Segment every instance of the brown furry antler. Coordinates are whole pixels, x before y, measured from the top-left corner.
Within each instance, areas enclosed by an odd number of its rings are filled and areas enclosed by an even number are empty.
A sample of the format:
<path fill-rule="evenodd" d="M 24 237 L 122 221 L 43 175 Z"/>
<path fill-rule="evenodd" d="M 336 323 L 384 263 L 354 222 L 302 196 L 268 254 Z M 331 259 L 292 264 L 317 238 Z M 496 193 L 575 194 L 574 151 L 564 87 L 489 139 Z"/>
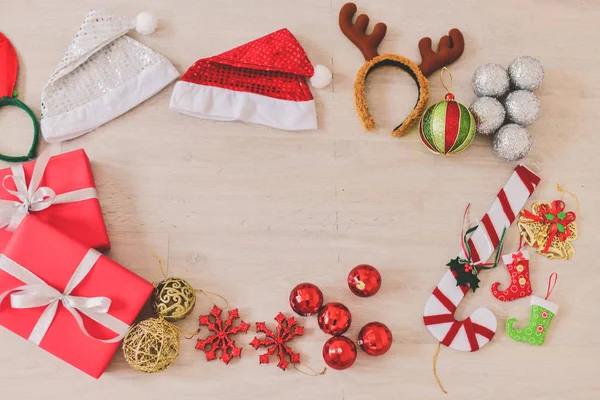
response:
<path fill-rule="evenodd" d="M 383 23 L 377 23 L 374 28 L 372 34 L 365 34 L 369 23 L 369 17 L 364 14 L 359 15 L 353 25 L 352 21 L 353 17 L 357 10 L 356 4 L 352 3 L 346 3 L 341 9 L 339 15 L 339 25 L 341 30 L 344 34 L 362 53 L 366 61 L 368 61 L 378 56 L 377 48 L 386 34 L 387 26 Z"/>
<path fill-rule="evenodd" d="M 434 52 L 432 48 L 432 40 L 428 37 L 424 38 L 419 41 L 419 48 L 422 58 L 422 62 L 419 67 L 425 76 L 428 76 L 437 70 L 454 62 L 464 53 L 464 39 L 462 33 L 457 29 L 451 29 L 448 35 L 444 36 L 440 39 L 437 52 Z"/>

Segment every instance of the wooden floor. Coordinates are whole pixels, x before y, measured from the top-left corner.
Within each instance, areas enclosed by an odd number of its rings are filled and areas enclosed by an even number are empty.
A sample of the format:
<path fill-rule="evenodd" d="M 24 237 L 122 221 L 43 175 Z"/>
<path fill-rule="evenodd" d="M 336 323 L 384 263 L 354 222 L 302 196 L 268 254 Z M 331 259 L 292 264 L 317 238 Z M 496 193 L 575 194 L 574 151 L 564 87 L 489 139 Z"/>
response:
<path fill-rule="evenodd" d="M 380 51 L 398 53 L 419 61 L 417 42 L 423 35 L 437 39 L 456 26 L 466 35 L 466 52 L 452 67 L 455 98 L 468 106 L 474 98 L 470 82 L 473 71 L 482 63 L 495 62 L 506 66 L 515 56 L 530 55 L 542 60 L 547 75 L 543 86 L 537 93 L 542 103 L 542 118 L 529 128 L 535 143 L 527 163 L 544 178 L 533 200 L 554 200 L 558 181 L 579 196 L 581 211 L 578 220 L 580 235 L 572 261 L 551 261 L 536 255 L 531 262 L 534 293 L 544 296 L 548 275 L 555 270 L 561 276 L 551 299 L 561 306 L 541 349 L 511 341 L 502 327 L 507 317 L 529 319 L 529 299 L 503 304 L 492 297 L 490 284 L 508 279 L 505 266 L 483 274 L 483 287 L 464 301 L 457 314 L 463 318 L 478 306 L 487 306 L 498 316 L 499 331 L 491 344 L 473 354 L 442 348 L 437 370 L 450 395 L 443 395 L 432 376 L 432 358 L 437 342 L 422 324 L 423 305 L 446 269 L 445 263 L 458 252 L 463 209 L 471 201 L 473 218 L 483 215 L 514 167 L 494 157 L 489 139 L 478 137 L 468 151 L 454 157 L 437 157 L 426 151 L 414 129 L 400 140 L 388 135 L 414 105 L 417 91 L 409 77 L 395 71 L 379 71 L 371 77 L 367 95 L 379 128 L 374 133 L 363 132 L 352 102 L 353 77 L 363 62 L 360 52 L 337 30 L 337 14 L 343 0 L 182 1 L 0 1 L 0 29 L 16 46 L 21 66 L 17 88 L 21 98 L 39 115 L 41 90 L 59 62 L 87 11 L 93 7 L 124 17 L 148 10 L 161 18 L 159 32 L 139 40 L 168 57 L 181 73 L 196 60 L 222 52 L 285 26 L 290 29 L 304 46 L 312 62 L 331 66 L 335 75 L 333 86 L 315 91 L 320 127 L 317 131 L 292 133 L 249 124 L 214 122 L 180 115 L 168 109 L 172 85 L 132 111 L 84 137 L 62 144 L 62 152 L 84 147 L 91 159 L 105 218 L 114 247 L 109 256 L 151 281 L 159 276 L 152 250 L 168 262 L 168 274 L 186 278 L 196 287 L 223 294 L 248 323 L 271 320 L 280 311 L 292 315 L 287 299 L 292 286 L 307 280 L 321 286 L 327 301 L 341 301 L 351 309 L 354 322 L 348 334 L 354 341 L 362 325 L 373 320 L 384 322 L 393 330 L 394 344 L 387 355 L 376 358 L 360 352 L 354 366 L 346 371 L 328 370 L 324 376 L 308 377 L 292 369 L 282 373 L 274 364 L 258 365 L 258 353 L 249 344 L 256 332 L 237 336 L 244 356 L 226 366 L 220 361 L 207 362 L 192 340 L 182 342 L 181 356 L 169 370 L 153 376 L 132 371 L 119 351 L 103 377 L 97 382 L 4 329 L 0 329 L 0 396 L 4 399 L 341 399 L 597 399 L 600 386 L 597 376 L 600 353 L 600 290 L 594 229 L 600 224 L 597 201 L 600 141 L 599 2 L 591 0 L 425 1 L 363 1 L 359 9 L 389 27 Z M 351 294 L 344 281 L 350 269 L 361 262 L 375 265 L 383 274 L 383 287 L 375 298 L 361 299 Z M 29 120 L 17 110 L 2 109 L 0 116 L 0 149 L 24 149 L 30 133 Z M 316 370 L 325 366 L 320 351 L 327 338 L 313 318 L 299 318 L 307 333 L 292 342 L 304 362 Z M 198 316 L 208 312 L 212 304 L 202 296 L 193 314 L 181 326 L 196 329 Z M 444 92 L 436 75 L 431 80 L 433 102 L 442 99 Z M 515 227 L 509 231 L 506 249 L 515 249 L 518 241 Z"/>

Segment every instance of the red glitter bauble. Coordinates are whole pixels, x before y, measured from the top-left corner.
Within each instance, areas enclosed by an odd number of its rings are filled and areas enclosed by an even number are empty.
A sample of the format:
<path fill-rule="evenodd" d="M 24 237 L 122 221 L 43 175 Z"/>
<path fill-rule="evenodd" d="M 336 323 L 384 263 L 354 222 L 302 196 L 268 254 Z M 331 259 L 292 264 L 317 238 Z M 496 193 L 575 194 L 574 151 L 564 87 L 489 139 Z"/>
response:
<path fill-rule="evenodd" d="M 332 302 L 324 305 L 318 313 L 318 323 L 322 331 L 328 334 L 336 336 L 336 335 L 340 335 L 347 331 L 351 324 L 352 319 L 351 314 L 348 308 L 342 304 L 337 302 Z"/>
<path fill-rule="evenodd" d="M 369 297 L 375 295 L 379 290 L 381 286 L 381 274 L 373 267 L 366 264 L 361 264 L 352 269 L 349 274 L 347 282 L 350 289 L 354 294 L 360 297 Z"/>
<path fill-rule="evenodd" d="M 351 340 L 344 336 L 334 336 L 325 343 L 323 347 L 323 358 L 327 365 L 332 368 L 338 370 L 343 370 L 352 366 L 356 359 L 357 353 L 355 344 Z"/>
<path fill-rule="evenodd" d="M 291 291 L 289 299 L 290 305 L 293 311 L 302 316 L 309 316 L 318 312 L 322 306 L 323 300 L 323 294 L 317 286 L 311 283 L 302 283 L 298 285 Z"/>
<path fill-rule="evenodd" d="M 386 353 L 390 348 L 392 344 L 392 334 L 388 327 L 382 323 L 376 322 L 372 322 L 365 325 L 360 331 L 358 343 L 363 351 L 368 354 L 374 356 L 378 356 Z"/>

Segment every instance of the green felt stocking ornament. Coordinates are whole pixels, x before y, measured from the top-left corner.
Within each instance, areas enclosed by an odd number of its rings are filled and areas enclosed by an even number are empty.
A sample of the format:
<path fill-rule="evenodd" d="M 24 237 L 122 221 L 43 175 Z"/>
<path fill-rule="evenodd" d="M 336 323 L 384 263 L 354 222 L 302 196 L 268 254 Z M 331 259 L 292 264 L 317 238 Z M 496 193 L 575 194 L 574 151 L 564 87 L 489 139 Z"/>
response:
<path fill-rule="evenodd" d="M 556 284 L 558 276 L 556 273 L 550 275 L 547 294 L 544 299 L 536 296 L 531 296 L 531 303 L 532 307 L 530 321 L 524 328 L 518 329 L 513 327 L 514 323 L 518 320 L 514 318 L 507 319 L 506 328 L 507 333 L 513 340 L 537 346 L 544 344 L 548 328 L 552 320 L 557 313 L 559 306 L 547 300 Z"/>

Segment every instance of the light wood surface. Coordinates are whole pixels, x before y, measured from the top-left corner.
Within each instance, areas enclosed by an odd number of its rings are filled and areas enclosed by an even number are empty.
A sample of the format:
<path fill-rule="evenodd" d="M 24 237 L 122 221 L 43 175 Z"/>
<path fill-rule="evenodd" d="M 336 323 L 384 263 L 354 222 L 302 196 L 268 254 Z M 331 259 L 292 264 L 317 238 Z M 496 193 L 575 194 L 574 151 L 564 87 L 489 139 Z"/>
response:
<path fill-rule="evenodd" d="M 538 348 L 511 341 L 502 328 L 507 317 L 529 319 L 529 299 L 503 304 L 494 299 L 489 288 L 494 281 L 508 281 L 505 266 L 484 273 L 482 288 L 463 302 L 457 314 L 463 318 L 478 306 L 488 306 L 498 318 L 500 328 L 492 343 L 472 355 L 442 348 L 437 369 L 450 395 L 443 395 L 433 379 L 431 363 L 437 343 L 422 324 L 423 305 L 446 269 L 445 263 L 458 252 L 463 208 L 471 201 L 473 218 L 483 214 L 514 167 L 493 156 L 490 140 L 478 136 L 469 150 L 454 157 L 437 157 L 426 151 L 414 129 L 400 140 L 388 135 L 413 107 L 417 91 L 409 77 L 395 71 L 377 71 L 370 79 L 367 95 L 379 128 L 375 133 L 363 132 L 351 99 L 354 75 L 363 62 L 361 54 L 338 30 L 336 17 L 343 0 L 181 1 L 0 1 L 0 30 L 10 38 L 19 53 L 20 71 L 17 87 L 21 97 L 39 116 L 41 91 L 90 7 L 128 17 L 147 10 L 161 18 L 158 32 L 140 41 L 167 56 L 182 74 L 195 60 L 225 51 L 282 27 L 288 27 L 304 46 L 312 62 L 331 66 L 335 75 L 333 87 L 312 91 L 318 104 L 319 131 L 291 133 L 248 124 L 215 122 L 182 116 L 168 109 L 172 85 L 132 111 L 85 136 L 62 145 L 62 152 L 84 147 L 91 159 L 105 218 L 114 247 L 109 256 L 151 281 L 158 277 L 152 249 L 168 262 L 168 274 L 186 278 L 196 287 L 224 294 L 247 322 L 265 321 L 273 326 L 278 311 L 291 315 L 287 296 L 294 285 L 307 280 L 321 286 L 327 301 L 341 301 L 351 309 L 354 320 L 348 336 L 355 340 L 361 327 L 374 319 L 386 323 L 395 334 L 390 353 L 378 358 L 359 353 L 355 366 L 345 371 L 330 370 L 322 377 L 307 377 L 292 369 L 282 373 L 275 364 L 258 365 L 258 352 L 249 346 L 255 331 L 236 337 L 244 356 L 226 366 L 220 361 L 207 362 L 192 340 L 182 342 L 181 356 L 171 368 L 158 375 L 144 375 L 129 368 L 119 351 L 100 381 L 92 379 L 4 329 L 0 329 L 0 390 L 2 399 L 346 399 L 597 399 L 600 385 L 597 375 L 600 356 L 599 280 L 594 230 L 599 224 L 596 200 L 598 196 L 600 79 L 598 74 L 600 5 L 597 1 L 515 0 L 492 2 L 475 0 L 445 1 L 363 1 L 358 10 L 389 26 L 380 51 L 398 53 L 420 61 L 416 42 L 425 35 L 437 40 L 454 26 L 462 29 L 466 39 L 466 54 L 452 66 L 455 98 L 468 106 L 474 98 L 469 79 L 477 66 L 490 61 L 506 65 L 518 55 L 533 55 L 542 61 L 547 77 L 537 94 L 542 102 L 542 118 L 529 128 L 535 143 L 527 162 L 544 179 L 533 200 L 557 199 L 556 182 L 578 194 L 581 207 L 576 254 L 571 262 L 552 261 L 536 255 L 531 262 L 534 293 L 544 295 L 549 274 L 555 270 L 561 275 L 551 300 L 561 305 L 544 346 Z M 350 269 L 360 263 L 370 263 L 382 271 L 383 287 L 375 298 L 361 299 L 351 294 L 344 281 Z M 28 118 L 18 110 L 0 110 L 0 149 L 24 149 L 30 133 Z M 313 318 L 298 318 L 306 328 L 305 336 L 291 342 L 306 364 L 318 370 L 324 366 L 320 350 L 327 338 Z M 180 325 L 195 330 L 198 315 L 209 312 L 211 303 L 201 296 L 193 315 Z M 436 75 L 431 80 L 433 102 L 442 98 L 444 92 Z M 518 246 L 515 226 L 509 232 L 506 249 Z"/>

